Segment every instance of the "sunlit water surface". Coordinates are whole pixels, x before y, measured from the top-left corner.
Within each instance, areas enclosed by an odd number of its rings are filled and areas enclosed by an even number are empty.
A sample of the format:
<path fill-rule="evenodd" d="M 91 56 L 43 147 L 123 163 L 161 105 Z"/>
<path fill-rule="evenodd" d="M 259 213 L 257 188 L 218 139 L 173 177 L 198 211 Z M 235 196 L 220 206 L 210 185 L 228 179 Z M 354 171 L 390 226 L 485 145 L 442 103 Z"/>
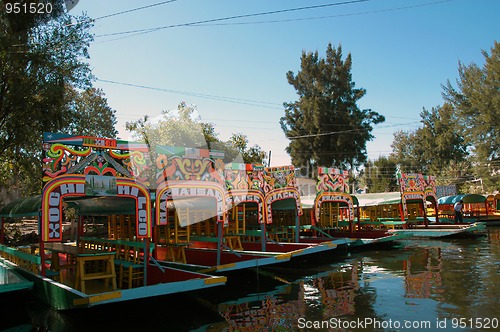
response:
<path fill-rule="evenodd" d="M 500 228 L 490 227 L 486 236 L 472 239 L 428 240 L 404 240 L 392 248 L 365 250 L 348 254 L 340 253 L 336 257 L 318 264 L 268 269 L 230 276 L 229 286 L 206 291 L 158 298 L 93 308 L 89 310 L 68 312 L 54 312 L 29 297 L 9 299 L 10 305 L 2 302 L 3 312 L 0 328 L 15 331 L 45 330 L 52 331 L 133 330 L 156 331 L 402 331 L 406 330 L 437 331 L 500 331 Z"/>

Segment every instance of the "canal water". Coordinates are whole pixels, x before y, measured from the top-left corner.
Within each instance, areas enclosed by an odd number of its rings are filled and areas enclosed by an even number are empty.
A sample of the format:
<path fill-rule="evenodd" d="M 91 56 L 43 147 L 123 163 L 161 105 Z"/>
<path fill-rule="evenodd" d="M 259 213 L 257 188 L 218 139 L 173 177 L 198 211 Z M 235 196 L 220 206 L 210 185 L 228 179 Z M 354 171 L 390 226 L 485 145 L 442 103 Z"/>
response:
<path fill-rule="evenodd" d="M 500 331 L 500 228 L 490 227 L 484 237 L 470 239 L 426 240 L 404 240 L 390 248 L 380 248 L 349 253 L 341 252 L 327 261 L 295 267 L 270 268 L 230 276 L 229 286 L 180 295 L 162 297 L 72 312 L 54 312 L 32 299 L 19 296 L 8 303 L 2 300 L 2 316 L 0 330 L 15 331 L 228 331 L 471 331 Z"/>

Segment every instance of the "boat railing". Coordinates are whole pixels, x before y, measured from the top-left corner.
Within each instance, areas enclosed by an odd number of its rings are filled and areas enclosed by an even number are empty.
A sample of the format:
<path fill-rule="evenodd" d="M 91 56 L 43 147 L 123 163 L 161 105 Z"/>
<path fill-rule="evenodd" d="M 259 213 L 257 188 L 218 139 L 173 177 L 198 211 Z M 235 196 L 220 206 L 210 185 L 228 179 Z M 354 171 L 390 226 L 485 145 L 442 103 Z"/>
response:
<path fill-rule="evenodd" d="M 41 257 L 38 255 L 32 254 L 19 249 L 0 244 L 0 256 L 9 261 L 24 269 L 36 274 L 38 274 L 40 263 L 41 265 Z"/>

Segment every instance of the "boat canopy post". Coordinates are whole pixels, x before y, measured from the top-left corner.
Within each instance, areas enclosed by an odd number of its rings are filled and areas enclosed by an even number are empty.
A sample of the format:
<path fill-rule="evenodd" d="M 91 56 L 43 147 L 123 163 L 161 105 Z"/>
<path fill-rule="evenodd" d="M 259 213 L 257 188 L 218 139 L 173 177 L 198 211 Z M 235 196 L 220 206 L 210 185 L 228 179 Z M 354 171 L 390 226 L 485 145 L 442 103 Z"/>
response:
<path fill-rule="evenodd" d="M 295 239 L 294 239 L 296 243 L 299 243 L 300 224 L 298 212 L 296 212 L 295 215 L 295 230 L 296 228 L 295 235 Z"/>
<path fill-rule="evenodd" d="M 221 255 L 223 240 L 223 222 L 216 222 L 217 226 L 217 251 L 216 264 L 218 267 L 221 263 Z"/>
<path fill-rule="evenodd" d="M 260 224 L 261 234 L 261 240 L 262 252 L 266 252 L 266 223 L 262 223 Z"/>

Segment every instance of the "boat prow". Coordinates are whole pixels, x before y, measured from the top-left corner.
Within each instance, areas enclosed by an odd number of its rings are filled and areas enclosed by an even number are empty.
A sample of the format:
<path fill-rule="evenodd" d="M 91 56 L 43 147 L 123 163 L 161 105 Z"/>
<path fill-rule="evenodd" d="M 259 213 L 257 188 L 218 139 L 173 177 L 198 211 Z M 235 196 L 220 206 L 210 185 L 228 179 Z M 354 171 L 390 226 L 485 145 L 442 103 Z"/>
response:
<path fill-rule="evenodd" d="M 477 222 L 470 224 L 433 224 L 425 226 L 423 225 L 415 226 L 411 228 L 401 229 L 394 229 L 388 231 L 395 234 L 404 234 L 416 238 L 432 238 L 455 237 L 471 237 L 484 235 L 486 228 L 485 222 Z"/>

